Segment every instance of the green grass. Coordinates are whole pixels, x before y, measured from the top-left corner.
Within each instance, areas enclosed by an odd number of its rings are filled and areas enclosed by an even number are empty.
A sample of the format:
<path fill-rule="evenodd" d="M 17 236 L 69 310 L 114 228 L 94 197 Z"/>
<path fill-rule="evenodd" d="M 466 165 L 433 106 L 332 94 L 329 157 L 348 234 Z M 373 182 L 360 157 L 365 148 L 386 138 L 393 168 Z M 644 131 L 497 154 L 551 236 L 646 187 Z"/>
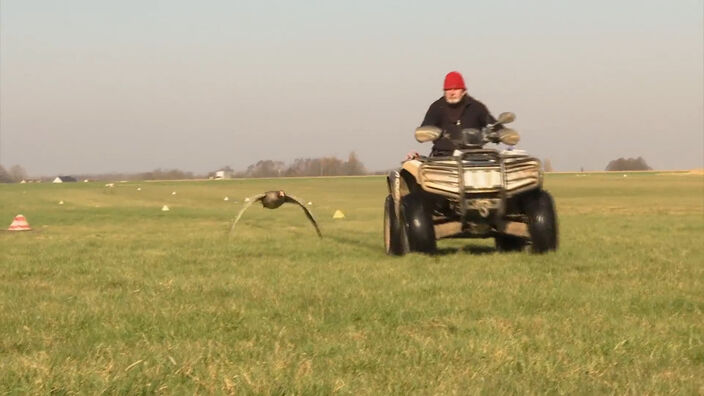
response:
<path fill-rule="evenodd" d="M 560 221 L 560 249 L 554 254 L 495 253 L 492 240 L 440 240 L 438 255 L 384 256 L 382 240 L 382 204 L 386 193 L 383 177 L 176 182 L 116 184 L 111 192 L 98 183 L 0 185 L 0 220 L 8 225 L 18 212 L 27 216 L 33 232 L 0 232 L 0 393 L 121 394 L 147 393 L 330 394 L 474 394 L 537 393 L 704 394 L 704 177 L 697 175 L 630 174 L 625 178 L 620 174 L 548 175 L 545 187 L 555 195 Z M 228 240 L 229 224 L 247 196 L 272 189 L 281 189 L 311 202 L 325 238 L 320 241 L 300 209 L 291 205 L 272 211 L 254 205 L 243 217 L 232 240 Z M 343 220 L 331 219 L 336 208 L 346 213 Z M 166 203 L 172 211 L 159 210 Z"/>

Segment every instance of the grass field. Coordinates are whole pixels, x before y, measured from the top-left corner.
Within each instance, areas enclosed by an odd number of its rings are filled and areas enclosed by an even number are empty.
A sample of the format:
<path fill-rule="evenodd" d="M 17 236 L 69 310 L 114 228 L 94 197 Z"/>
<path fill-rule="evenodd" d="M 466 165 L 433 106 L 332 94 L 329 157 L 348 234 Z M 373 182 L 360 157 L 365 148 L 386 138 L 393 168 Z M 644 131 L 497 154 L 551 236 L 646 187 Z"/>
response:
<path fill-rule="evenodd" d="M 250 180 L 116 184 L 112 191 L 97 183 L 0 185 L 0 220 L 7 228 L 15 215 L 24 213 L 34 230 L 30 232 L 0 232 L 0 394 L 117 394 L 154 393 L 177 394 L 504 394 L 508 393 L 595 394 L 704 394 L 704 176 L 677 174 L 550 174 L 544 184 L 555 196 L 560 222 L 560 249 L 550 255 L 496 254 L 492 240 L 440 240 L 438 255 L 385 256 L 382 241 L 382 205 L 386 192 L 383 177 Z M 299 208 L 289 205 L 271 212 L 254 205 L 244 216 L 232 241 L 228 240 L 229 224 L 247 196 L 272 189 L 281 189 L 311 202 L 325 239 L 319 240 Z M 343 220 L 331 219 L 336 208 L 346 213 Z"/>

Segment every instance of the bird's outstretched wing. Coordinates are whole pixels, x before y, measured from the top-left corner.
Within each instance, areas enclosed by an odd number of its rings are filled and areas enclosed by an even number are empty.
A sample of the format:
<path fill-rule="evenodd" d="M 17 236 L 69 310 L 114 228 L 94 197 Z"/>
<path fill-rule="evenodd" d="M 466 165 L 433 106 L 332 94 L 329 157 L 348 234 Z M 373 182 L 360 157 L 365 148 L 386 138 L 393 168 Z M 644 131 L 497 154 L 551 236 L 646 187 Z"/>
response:
<path fill-rule="evenodd" d="M 265 195 L 266 194 L 258 194 L 251 197 L 249 197 L 249 201 L 245 203 L 244 207 L 242 208 L 233 222 L 230 231 L 230 237 L 232 237 L 234 232 L 235 226 L 240 219 L 244 213 L 253 203 L 261 200 Z"/>
<path fill-rule="evenodd" d="M 306 215 L 313 225 L 314 226 L 319 237 L 322 238 L 322 235 L 316 221 L 311 213 L 307 207 L 296 198 L 291 196 L 287 194 L 285 197 L 285 202 L 292 203 L 294 203 L 298 205 L 302 208 Z"/>

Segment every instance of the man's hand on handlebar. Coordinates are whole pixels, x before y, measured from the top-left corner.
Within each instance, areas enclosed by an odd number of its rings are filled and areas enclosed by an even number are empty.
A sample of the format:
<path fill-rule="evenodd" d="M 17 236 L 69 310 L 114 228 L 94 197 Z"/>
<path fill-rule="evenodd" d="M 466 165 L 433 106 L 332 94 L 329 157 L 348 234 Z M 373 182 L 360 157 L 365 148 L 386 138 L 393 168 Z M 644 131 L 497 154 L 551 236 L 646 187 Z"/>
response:
<path fill-rule="evenodd" d="M 489 142 L 496 143 L 496 144 L 500 143 L 500 137 L 498 132 L 496 131 L 492 131 L 486 134 L 486 138 Z"/>
<path fill-rule="evenodd" d="M 416 159 L 421 156 L 419 154 L 419 153 L 415 151 L 410 151 L 406 156 L 404 160 L 405 161 Z"/>

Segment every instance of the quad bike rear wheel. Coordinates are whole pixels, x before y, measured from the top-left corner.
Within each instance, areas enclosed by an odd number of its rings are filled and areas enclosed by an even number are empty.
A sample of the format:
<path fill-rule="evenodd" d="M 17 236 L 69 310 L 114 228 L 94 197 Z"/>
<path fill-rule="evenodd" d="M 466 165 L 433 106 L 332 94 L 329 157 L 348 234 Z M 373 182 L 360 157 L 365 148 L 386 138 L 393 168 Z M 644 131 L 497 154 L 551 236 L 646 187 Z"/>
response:
<path fill-rule="evenodd" d="M 528 217 L 528 226 L 533 253 L 543 253 L 556 250 L 558 246 L 558 229 L 557 218 L 553 198 L 547 191 L 539 190 L 526 196 L 525 206 L 525 210 Z"/>
<path fill-rule="evenodd" d="M 385 250 L 388 255 L 404 255 L 408 249 L 405 233 L 401 223 L 397 218 L 393 199 L 391 195 L 387 195 L 384 207 L 384 238 Z"/>
<path fill-rule="evenodd" d="M 435 252 L 436 248 L 436 242 L 433 222 L 432 217 L 419 193 L 411 193 L 401 198 L 401 221 L 408 239 L 408 243 L 410 251 L 429 253 Z"/>

